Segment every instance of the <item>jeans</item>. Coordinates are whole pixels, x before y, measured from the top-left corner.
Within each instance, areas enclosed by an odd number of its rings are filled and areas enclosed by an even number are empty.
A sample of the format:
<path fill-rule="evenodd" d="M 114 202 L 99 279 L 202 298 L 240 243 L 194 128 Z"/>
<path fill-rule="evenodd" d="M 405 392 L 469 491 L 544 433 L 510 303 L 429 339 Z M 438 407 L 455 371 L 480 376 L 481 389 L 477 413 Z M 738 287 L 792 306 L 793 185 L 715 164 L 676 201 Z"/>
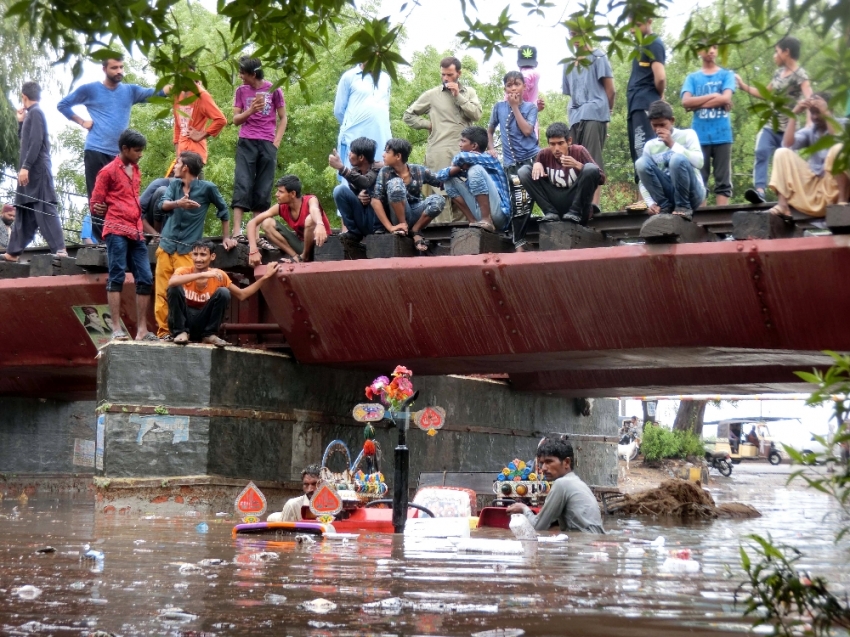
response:
<path fill-rule="evenodd" d="M 168 326 L 172 335 L 176 336 L 184 332 L 188 332 L 191 341 L 199 341 L 204 337 L 216 334 L 218 331 L 231 297 L 230 291 L 226 288 L 218 288 L 202 308 L 188 307 L 183 286 L 174 286 L 168 288 L 167 296 L 168 300 Z"/>
<path fill-rule="evenodd" d="M 447 195 L 453 199 L 459 197 L 463 199 L 477 221 L 480 221 L 482 217 L 480 208 L 476 197 L 480 195 L 488 195 L 490 206 L 491 217 L 495 228 L 500 231 L 505 229 L 510 220 L 501 209 L 501 199 L 497 187 L 490 176 L 482 166 L 474 165 L 467 170 L 467 180 L 463 181 L 458 177 L 452 177 L 444 184 Z"/>
<path fill-rule="evenodd" d="M 361 203 L 357 195 L 352 191 L 347 182 L 344 182 L 333 189 L 333 199 L 345 226 L 351 233 L 362 237 L 373 234 L 382 227 L 370 204 L 365 206 Z"/>
<path fill-rule="evenodd" d="M 442 195 L 436 194 L 429 195 L 420 201 L 411 205 L 407 198 L 407 188 L 401 178 L 393 178 L 386 183 L 386 194 L 389 205 L 388 215 L 395 216 L 391 204 L 403 202 L 405 209 L 405 221 L 411 230 L 424 214 L 432 219 L 438 216 L 442 211 L 445 204 L 445 200 Z M 396 223 L 401 222 L 396 219 Z"/>
<path fill-rule="evenodd" d="M 589 220 L 593 196 L 601 178 L 599 169 L 595 164 L 587 163 L 582 169 L 572 187 L 556 187 L 545 175 L 537 180 L 532 179 L 533 166 L 523 166 L 518 173 L 519 180 L 528 192 L 532 200 L 539 205 L 544 214 L 553 213 L 559 216 L 570 215 L 574 220 L 584 226 Z"/>
<path fill-rule="evenodd" d="M 774 153 L 777 149 L 782 147 L 782 143 L 784 132 L 775 132 L 771 127 L 764 127 L 757 136 L 756 142 L 754 168 L 753 175 L 754 185 L 757 190 L 765 191 L 768 183 L 768 165 Z"/>
<path fill-rule="evenodd" d="M 130 270 L 134 277 L 137 295 L 152 295 L 153 279 L 147 245 L 145 241 L 114 234 L 110 234 L 105 237 L 107 256 L 108 271 L 107 292 L 122 292 L 126 270 Z"/>
<path fill-rule="evenodd" d="M 86 186 L 88 198 L 90 199 L 96 183 L 96 178 L 100 170 L 115 159 L 115 155 L 109 155 L 98 151 L 90 150 L 84 150 L 84 167 Z M 103 217 L 91 216 L 92 228 L 92 234 L 96 242 L 100 243 L 104 241 L 102 234 L 103 226 Z"/>
<path fill-rule="evenodd" d="M 669 174 L 660 168 L 650 157 L 644 156 L 640 157 L 635 164 L 636 171 L 642 184 L 659 207 L 662 212 L 669 213 L 674 211 L 691 211 L 699 207 L 705 199 L 706 190 L 701 177 L 694 169 L 685 155 L 679 154 L 672 154 L 668 168 Z"/>

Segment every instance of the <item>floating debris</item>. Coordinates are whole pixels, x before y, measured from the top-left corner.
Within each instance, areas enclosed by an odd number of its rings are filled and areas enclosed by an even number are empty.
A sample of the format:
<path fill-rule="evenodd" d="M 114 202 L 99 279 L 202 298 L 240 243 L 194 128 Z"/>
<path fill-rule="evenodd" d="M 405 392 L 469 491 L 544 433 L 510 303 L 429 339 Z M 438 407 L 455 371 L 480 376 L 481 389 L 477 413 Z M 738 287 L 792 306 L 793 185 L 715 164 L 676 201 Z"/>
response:
<path fill-rule="evenodd" d="M 250 559 L 251 561 L 264 562 L 279 560 L 280 556 L 278 553 L 265 551 L 260 553 L 251 554 Z"/>
<path fill-rule="evenodd" d="M 496 629 L 488 630 L 472 633 L 470 637 L 520 637 L 525 634 L 524 630 L 517 628 L 500 628 Z"/>
<path fill-rule="evenodd" d="M 55 553 L 56 551 L 55 547 L 50 546 L 47 546 L 36 549 L 35 553 L 38 554 L 44 554 Z"/>
<path fill-rule="evenodd" d="M 316 599 L 304 602 L 298 605 L 299 609 L 322 614 L 328 613 L 337 608 L 337 604 L 321 597 Z"/>
<path fill-rule="evenodd" d="M 188 563 L 184 563 L 179 566 L 178 572 L 183 575 L 200 574 L 204 572 L 202 567 L 195 564 Z"/>
<path fill-rule="evenodd" d="M 663 573 L 697 573 L 700 569 L 700 562 L 690 559 L 682 559 L 674 557 L 667 557 L 659 570 Z"/>
<path fill-rule="evenodd" d="M 218 558 L 206 558 L 208 559 L 203 559 L 198 562 L 198 565 L 203 567 L 220 566 L 224 566 L 228 564 L 228 562 L 222 559 Z"/>
<path fill-rule="evenodd" d="M 33 600 L 39 597 L 43 593 L 42 589 L 32 585 L 26 585 L 13 589 L 13 594 L 24 600 Z"/>
<path fill-rule="evenodd" d="M 279 605 L 284 603 L 287 601 L 287 597 L 283 595 L 271 593 L 265 594 L 264 600 L 270 604 Z"/>
<path fill-rule="evenodd" d="M 308 534 L 299 534 L 295 536 L 295 541 L 299 544 L 305 544 L 307 545 L 316 543 L 316 540 Z"/>
<path fill-rule="evenodd" d="M 361 608 L 368 613 L 391 614 L 398 614 L 403 611 L 411 611 L 448 614 L 457 613 L 498 613 L 498 604 L 467 604 L 440 602 L 426 602 L 414 601 L 395 597 L 365 604 Z"/>
<path fill-rule="evenodd" d="M 158 618 L 162 621 L 183 623 L 195 620 L 198 616 L 184 611 L 180 608 L 174 607 L 169 607 L 160 611 Z"/>

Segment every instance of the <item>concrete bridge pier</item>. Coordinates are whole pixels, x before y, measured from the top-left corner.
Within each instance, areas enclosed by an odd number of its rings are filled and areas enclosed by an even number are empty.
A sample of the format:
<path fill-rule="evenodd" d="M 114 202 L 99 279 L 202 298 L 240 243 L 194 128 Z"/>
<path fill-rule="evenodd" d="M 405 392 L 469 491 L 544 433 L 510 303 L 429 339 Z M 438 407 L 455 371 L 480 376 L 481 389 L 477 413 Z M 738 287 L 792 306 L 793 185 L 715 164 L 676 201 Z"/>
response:
<path fill-rule="evenodd" d="M 299 364 L 286 355 L 234 348 L 219 349 L 194 345 L 111 343 L 104 348 L 98 363 L 97 403 L 85 403 L 87 440 L 94 440 L 94 477 L 99 508 L 105 513 L 168 513 L 189 505 L 207 511 L 233 511 L 233 498 L 250 479 L 267 494 L 271 511 L 300 489 L 300 471 L 306 465 L 320 462 L 326 445 L 334 439 L 344 440 L 355 457 L 363 445 L 363 426 L 351 417 L 353 405 L 365 401 L 364 390 L 377 373 Z M 420 472 L 497 472 L 514 458 L 533 458 L 539 439 L 552 432 L 570 433 L 576 452 L 577 473 L 589 484 L 616 485 L 617 402 L 613 400 L 596 400 L 590 416 L 580 416 L 574 399 L 513 391 L 507 382 L 468 377 L 418 376 L 414 368 L 414 386 L 421 392 L 415 408 L 434 405 L 447 409 L 446 425 L 436 436 L 428 436 L 413 425 L 409 434 L 411 488 L 416 486 Z M 391 481 L 397 432 L 382 421 L 375 426 L 382 455 L 381 469 Z"/>

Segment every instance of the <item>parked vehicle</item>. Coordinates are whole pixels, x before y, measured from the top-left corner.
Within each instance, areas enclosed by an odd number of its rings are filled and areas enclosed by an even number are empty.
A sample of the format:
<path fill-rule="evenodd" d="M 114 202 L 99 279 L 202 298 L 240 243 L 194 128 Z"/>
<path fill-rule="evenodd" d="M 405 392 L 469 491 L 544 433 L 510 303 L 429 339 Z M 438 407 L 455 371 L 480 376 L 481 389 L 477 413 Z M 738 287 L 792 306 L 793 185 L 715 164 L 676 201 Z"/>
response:
<path fill-rule="evenodd" d="M 766 423 L 781 420 L 788 420 L 781 418 L 734 418 L 720 421 L 716 423 L 705 423 L 717 425 L 717 435 L 714 447 L 714 452 L 720 453 L 724 452 L 729 454 L 732 464 L 738 464 L 743 460 L 751 460 L 766 459 L 773 465 L 778 465 L 781 461 L 781 454 L 775 442 L 771 437 L 769 429 Z M 755 441 L 748 441 L 749 432 L 752 428 L 756 430 Z"/>
<path fill-rule="evenodd" d="M 726 477 L 730 476 L 732 472 L 732 466 L 731 455 L 724 451 L 705 451 L 705 458 L 708 463 L 710 468 L 714 468 L 718 470 L 720 474 Z"/>

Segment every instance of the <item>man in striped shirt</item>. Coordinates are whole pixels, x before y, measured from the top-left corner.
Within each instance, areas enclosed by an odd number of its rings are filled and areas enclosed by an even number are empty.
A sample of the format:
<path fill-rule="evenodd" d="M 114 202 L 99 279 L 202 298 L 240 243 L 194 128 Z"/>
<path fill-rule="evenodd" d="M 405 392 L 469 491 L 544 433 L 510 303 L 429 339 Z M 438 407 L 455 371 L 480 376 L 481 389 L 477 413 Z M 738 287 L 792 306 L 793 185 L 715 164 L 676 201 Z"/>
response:
<path fill-rule="evenodd" d="M 700 171 L 703 165 L 704 159 L 697 133 L 691 129 L 678 129 L 674 127 L 675 121 L 672 108 L 666 101 L 658 100 L 649 105 L 648 118 L 657 137 L 645 143 L 642 156 L 634 163 L 640 182 L 640 189 L 650 214 L 676 214 L 690 220 L 694 210 L 705 203 L 706 191 Z"/>
<path fill-rule="evenodd" d="M 475 125 L 462 130 L 459 146 L 461 152 L 455 155 L 450 166 L 439 171 L 435 177 L 445 184 L 446 192 L 470 223 L 470 227 L 477 227 L 492 232 L 507 230 L 511 219 L 511 199 L 506 175 L 500 162 L 485 152 L 488 145 L 488 131 Z"/>

